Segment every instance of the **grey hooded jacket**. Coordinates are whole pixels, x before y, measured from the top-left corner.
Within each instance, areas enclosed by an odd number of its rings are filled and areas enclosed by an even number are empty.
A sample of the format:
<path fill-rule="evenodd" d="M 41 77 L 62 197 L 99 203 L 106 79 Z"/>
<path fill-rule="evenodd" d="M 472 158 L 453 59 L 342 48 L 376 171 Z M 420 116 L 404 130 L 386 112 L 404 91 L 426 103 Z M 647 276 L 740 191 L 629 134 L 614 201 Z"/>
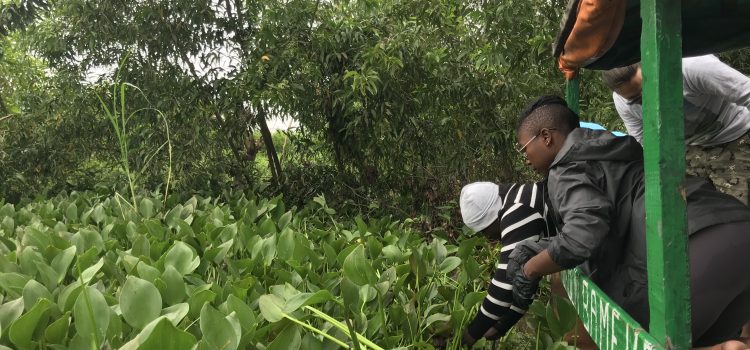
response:
<path fill-rule="evenodd" d="M 645 240 L 646 234 L 645 225 L 643 152 L 640 144 L 633 137 L 615 137 L 610 132 L 578 128 L 571 132 L 550 167 L 548 182 L 551 217 L 558 231 L 558 235 L 549 239 L 548 252 L 556 263 L 566 269 L 580 265 L 598 286 L 642 324 L 647 324 L 648 312 L 646 284 L 647 280 Z M 719 192 L 708 182 L 701 178 L 688 178 L 685 183 L 687 199 L 688 235 L 717 224 L 741 221 L 750 221 L 750 209 L 732 197 Z"/>

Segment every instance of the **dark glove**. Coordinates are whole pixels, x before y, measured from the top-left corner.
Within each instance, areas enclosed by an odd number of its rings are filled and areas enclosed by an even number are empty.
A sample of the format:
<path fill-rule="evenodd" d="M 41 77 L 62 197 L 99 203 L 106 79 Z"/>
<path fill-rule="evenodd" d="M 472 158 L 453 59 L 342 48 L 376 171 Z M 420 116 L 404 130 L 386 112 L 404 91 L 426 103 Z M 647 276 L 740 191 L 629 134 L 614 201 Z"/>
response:
<path fill-rule="evenodd" d="M 525 263 L 540 252 L 544 250 L 548 244 L 548 240 L 534 241 L 527 240 L 518 243 L 509 257 L 507 268 L 507 275 L 513 286 L 513 293 L 514 305 L 522 309 L 526 310 L 533 301 L 535 295 L 538 289 L 539 279 L 531 279 L 527 277 L 523 271 L 523 267 Z"/>
<path fill-rule="evenodd" d="M 474 344 L 477 341 L 469 334 L 468 329 L 463 332 L 463 334 L 461 340 L 461 347 L 471 349 Z"/>
<path fill-rule="evenodd" d="M 526 311 L 533 301 L 539 286 L 539 279 L 531 279 L 524 274 L 521 267 L 516 274 L 512 278 L 514 305 Z"/>
<path fill-rule="evenodd" d="M 500 332 L 492 326 L 484 335 L 484 339 L 485 338 L 489 340 L 496 340 L 502 338 L 505 334 Z"/>

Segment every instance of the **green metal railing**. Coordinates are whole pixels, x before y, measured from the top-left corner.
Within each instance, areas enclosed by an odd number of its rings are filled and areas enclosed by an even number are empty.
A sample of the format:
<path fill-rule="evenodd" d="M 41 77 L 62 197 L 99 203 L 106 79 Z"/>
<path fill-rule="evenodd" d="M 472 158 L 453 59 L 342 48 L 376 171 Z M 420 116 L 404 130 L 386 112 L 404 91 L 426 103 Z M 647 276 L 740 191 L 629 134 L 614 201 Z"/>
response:
<path fill-rule="evenodd" d="M 681 31 L 681 0 L 641 0 L 641 16 L 643 23 L 641 38 L 641 62 L 643 79 L 644 161 L 646 192 L 647 259 L 649 293 L 650 324 L 648 333 L 591 282 L 576 270 L 563 272 L 563 282 L 584 324 L 594 340 L 602 350 L 617 349 L 629 350 L 652 349 L 691 349 L 690 297 L 685 208 L 681 187 L 685 172 L 684 141 L 684 120 L 682 108 Z M 576 78 L 567 82 L 566 97 L 571 108 L 579 112 L 579 82 Z"/>

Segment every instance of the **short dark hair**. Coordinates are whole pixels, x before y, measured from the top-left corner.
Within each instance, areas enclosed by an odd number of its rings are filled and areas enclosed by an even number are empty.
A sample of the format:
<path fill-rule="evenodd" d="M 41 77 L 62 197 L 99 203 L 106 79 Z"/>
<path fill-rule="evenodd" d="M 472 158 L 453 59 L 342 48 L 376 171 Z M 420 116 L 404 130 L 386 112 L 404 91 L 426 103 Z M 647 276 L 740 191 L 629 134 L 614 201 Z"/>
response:
<path fill-rule="evenodd" d="M 561 132 L 567 134 L 580 126 L 580 121 L 578 115 L 570 109 L 564 99 L 555 95 L 546 95 L 540 97 L 533 101 L 520 113 L 516 128 L 517 133 L 523 129 L 537 132 L 543 128 L 555 128 Z"/>
<path fill-rule="evenodd" d="M 628 82 L 636 75 L 637 71 L 640 67 L 640 63 L 636 63 L 628 66 L 615 68 L 602 72 L 602 81 L 611 89 L 609 90 L 614 90 L 618 88 L 622 85 Z"/>

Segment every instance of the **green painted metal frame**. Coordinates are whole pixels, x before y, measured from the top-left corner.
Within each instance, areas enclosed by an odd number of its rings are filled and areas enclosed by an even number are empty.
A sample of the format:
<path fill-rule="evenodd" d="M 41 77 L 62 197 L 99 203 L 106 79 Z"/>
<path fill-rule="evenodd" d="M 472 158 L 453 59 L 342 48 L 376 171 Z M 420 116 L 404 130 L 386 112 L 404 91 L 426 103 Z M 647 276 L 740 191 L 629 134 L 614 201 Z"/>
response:
<path fill-rule="evenodd" d="M 681 189 L 685 175 L 684 124 L 682 86 L 681 0 L 644 0 L 640 2 L 643 27 L 641 39 L 643 87 L 644 133 L 644 162 L 646 182 L 646 199 L 647 251 L 650 319 L 649 332 L 669 349 L 691 349 L 690 297 L 685 207 L 685 201 Z"/>
<path fill-rule="evenodd" d="M 647 256 L 650 318 L 649 333 L 645 331 L 591 282 L 577 270 L 563 272 L 563 282 L 585 326 L 601 349 L 691 349 L 691 320 L 688 259 L 688 237 L 686 233 L 685 200 L 682 194 L 682 187 L 685 171 L 684 144 L 684 120 L 682 108 L 681 29 L 681 0 L 641 0 L 641 13 L 643 28 L 641 37 L 643 88 L 644 132 L 644 160 L 646 191 Z M 566 98 L 571 109 L 579 113 L 580 81 L 576 78 L 566 82 Z"/>
<path fill-rule="evenodd" d="M 572 270 L 564 271 L 562 277 L 566 290 L 577 310 L 580 318 L 592 338 L 601 350 L 611 350 L 615 349 L 630 350 L 665 350 L 664 346 L 645 330 L 623 310 L 616 304 L 590 280 L 586 277 L 577 268 Z"/>

